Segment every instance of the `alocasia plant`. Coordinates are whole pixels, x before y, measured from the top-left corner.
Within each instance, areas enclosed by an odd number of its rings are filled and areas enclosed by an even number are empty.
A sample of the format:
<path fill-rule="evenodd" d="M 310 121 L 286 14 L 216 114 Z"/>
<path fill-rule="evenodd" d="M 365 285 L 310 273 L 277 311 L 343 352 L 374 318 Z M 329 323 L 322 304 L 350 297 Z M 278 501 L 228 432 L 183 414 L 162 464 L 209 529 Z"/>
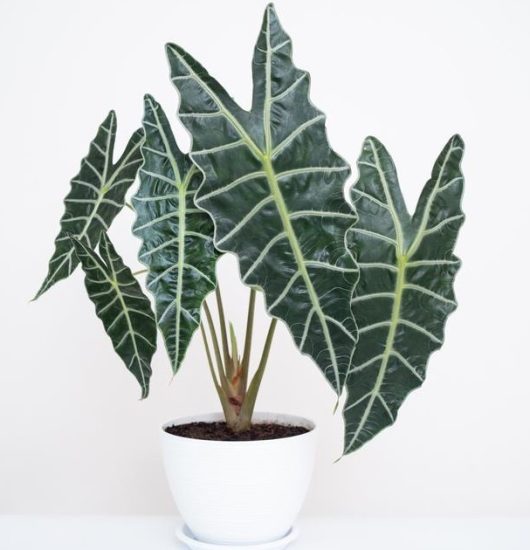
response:
<path fill-rule="evenodd" d="M 358 269 L 345 244 L 345 234 L 355 221 L 355 214 L 343 195 L 344 183 L 350 172 L 348 164 L 330 149 L 326 136 L 324 115 L 308 100 L 309 74 L 294 67 L 291 57 L 291 41 L 280 25 L 273 7 L 269 5 L 266 10 L 260 35 L 254 51 L 253 68 L 254 91 L 251 112 L 241 109 L 219 83 L 190 55 L 181 48 L 171 44 L 167 46 L 172 79 L 182 95 L 179 116 L 193 136 L 192 159 L 206 177 L 197 193 L 196 204 L 208 212 L 215 223 L 215 246 L 221 250 L 238 254 L 242 278 L 246 284 L 263 289 L 268 312 L 286 323 L 301 351 L 310 355 L 321 369 L 337 393 L 341 393 L 349 369 L 357 335 L 350 304 L 354 286 L 358 278 Z"/>
<path fill-rule="evenodd" d="M 446 318 L 456 307 L 452 283 L 461 262 L 453 254 L 456 238 L 464 217 L 460 206 L 463 188 L 463 176 L 460 167 L 464 146 L 460 136 L 453 136 L 435 163 L 431 177 L 424 188 L 413 217 L 408 214 L 392 159 L 381 143 L 373 137 L 366 138 L 358 163 L 360 180 L 352 187 L 351 196 L 360 218 L 351 232 L 352 245 L 361 273 L 352 305 L 359 328 L 359 339 L 348 380 L 348 393 L 344 411 L 346 429 L 345 452 L 350 453 L 395 421 L 398 409 L 408 393 L 424 381 L 427 359 L 442 343 Z"/>
<path fill-rule="evenodd" d="M 116 216 L 124 206 L 124 199 L 127 191 L 134 181 L 142 159 L 140 148 L 143 138 L 142 129 L 134 132 L 117 163 L 113 165 L 113 158 L 117 124 L 115 114 L 112 110 L 99 127 L 96 137 L 91 143 L 88 155 L 82 160 L 80 171 L 71 181 L 71 189 L 64 201 L 65 209 L 61 222 L 61 229 L 55 240 L 55 251 L 49 263 L 49 271 L 36 296 L 36 299 L 57 282 L 69 276 L 79 263 L 70 236 L 74 236 L 89 246 L 96 246 L 101 235 L 106 232 Z"/>
<path fill-rule="evenodd" d="M 148 298 L 144 295 L 136 279 L 117 253 L 107 235 L 103 233 L 99 244 L 100 256 L 77 238 L 70 237 L 72 244 L 86 274 L 85 283 L 88 294 L 96 306 L 96 314 L 102 320 L 105 330 L 111 339 L 115 350 L 124 362 L 128 370 L 132 372 L 142 387 L 142 397 L 147 397 L 151 372 L 150 362 L 156 349 L 156 324 Z"/>
<path fill-rule="evenodd" d="M 240 357 L 233 325 L 228 333 L 219 287 L 216 283 L 215 263 L 219 254 L 213 243 L 213 225 L 210 216 L 193 203 L 201 179 L 200 172 L 188 156 L 179 150 L 166 117 L 160 105 L 151 96 L 145 96 L 144 130 L 136 131 L 118 164 L 112 167 L 112 152 L 116 130 L 115 116 L 112 112 L 101 126 L 87 158 L 83 159 L 81 173 L 72 180 L 72 189 L 66 199 L 56 251 L 51 261 L 50 273 L 37 297 L 52 284 L 69 275 L 80 261 L 85 274 L 86 288 L 116 352 L 140 384 L 143 398 L 148 396 L 152 357 L 156 349 L 156 333 L 157 323 L 165 340 L 173 371 L 178 370 L 193 334 L 200 326 L 210 369 L 228 424 L 236 431 L 248 429 L 267 361 L 277 320 L 272 320 L 256 372 L 250 379 L 251 351 L 256 290 L 251 290 L 244 347 Z M 142 239 L 139 258 L 148 267 L 147 288 L 153 293 L 156 309 L 156 322 L 150 303 L 130 269 L 122 262 L 105 231 L 124 204 L 126 191 L 134 180 L 141 164 L 140 186 L 132 201 L 137 215 L 132 231 Z M 216 326 L 204 297 L 215 288 L 219 314 L 220 346 Z M 210 340 L 200 319 L 201 305 L 205 310 Z"/>
<path fill-rule="evenodd" d="M 142 239 L 139 258 L 148 268 L 147 287 L 154 295 L 158 325 L 164 338 L 174 374 L 178 370 L 193 335 L 200 325 L 211 374 L 228 423 L 234 430 L 243 430 L 249 427 L 257 393 L 267 360 L 275 325 L 271 324 L 262 357 L 256 373 L 249 385 L 250 354 L 254 312 L 255 292 L 251 291 L 243 357 L 239 356 L 234 329 L 230 326 L 230 347 L 228 341 L 224 310 L 219 289 L 216 285 L 215 264 L 219 254 L 213 243 L 213 223 L 208 214 L 195 206 L 194 199 L 203 176 L 188 156 L 181 152 L 173 136 L 169 122 L 162 108 L 152 97 L 147 95 L 144 100 L 144 121 L 145 140 L 141 148 L 144 162 L 140 171 L 140 187 L 132 201 L 138 215 L 132 231 Z M 216 291 L 222 347 L 218 341 L 215 326 L 205 298 L 215 287 Z M 203 303 L 214 352 L 213 359 L 204 327 L 201 323 L 200 309 Z"/>
<path fill-rule="evenodd" d="M 148 393 L 151 359 L 156 347 L 156 325 L 163 336 L 174 373 L 179 369 L 194 333 L 199 329 L 204 341 L 208 364 L 229 426 L 236 432 L 249 428 L 278 318 L 287 325 L 299 349 L 313 359 L 339 396 L 346 390 L 344 453 L 354 451 L 395 420 L 398 409 L 408 393 L 423 382 L 428 356 L 442 344 L 445 319 L 456 306 L 452 284 L 460 262 L 452 253 L 463 216 L 460 206 L 463 182 L 460 166 L 464 145 L 458 136 L 453 137 L 438 159 L 413 216 L 408 215 L 391 158 L 376 138 L 366 138 L 359 164 L 359 180 L 351 189 L 352 205 L 344 198 L 344 186 L 351 167 L 329 147 L 324 116 L 309 100 L 309 75 L 292 64 L 290 38 L 283 30 L 271 4 L 267 7 L 253 59 L 253 98 L 251 111 L 244 111 L 192 56 L 179 46 L 167 45 L 172 80 L 181 94 L 179 116 L 194 138 L 190 155 L 180 152 L 163 109 L 151 96 L 145 96 L 143 129 L 134 133 L 118 163 L 112 161 L 117 120 L 112 112 L 101 126 L 65 201 L 65 211 L 47 276 L 37 296 L 73 271 L 80 260 L 85 273 L 87 291 L 118 354 L 141 384 L 143 397 Z M 139 256 L 148 273 L 146 284 L 155 301 L 156 321 L 149 302 L 130 270 L 124 265 L 106 234 L 140 168 L 140 185 L 132 200 L 137 217 L 132 230 L 142 241 Z M 227 250 L 238 256 L 243 282 L 251 287 L 244 346 L 240 354 L 232 324 L 228 329 L 214 267 L 218 256 Z M 267 311 L 273 316 L 256 373 L 250 378 L 250 361 L 256 291 L 263 290 Z M 215 289 L 220 339 L 205 297 Z"/>
<path fill-rule="evenodd" d="M 140 171 L 140 186 L 132 202 L 138 215 L 132 231 L 143 240 L 138 258 L 148 267 L 147 288 L 154 294 L 157 316 L 157 321 L 164 338 L 174 374 L 178 370 L 192 336 L 200 323 L 200 309 L 205 296 L 215 288 L 215 264 L 218 254 L 213 244 L 213 225 L 209 216 L 195 206 L 193 199 L 203 177 L 189 157 L 181 152 L 176 143 L 166 116 L 161 107 L 152 97 L 146 95 L 144 120 L 145 142 L 142 146 L 144 163 Z"/>

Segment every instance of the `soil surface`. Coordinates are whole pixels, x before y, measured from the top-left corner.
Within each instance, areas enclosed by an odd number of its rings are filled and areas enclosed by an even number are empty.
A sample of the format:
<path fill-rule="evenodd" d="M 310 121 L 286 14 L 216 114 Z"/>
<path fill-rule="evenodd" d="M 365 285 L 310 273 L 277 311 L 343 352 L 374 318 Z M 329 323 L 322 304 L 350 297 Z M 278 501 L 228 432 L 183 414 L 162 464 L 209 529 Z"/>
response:
<path fill-rule="evenodd" d="M 253 424 L 249 430 L 242 432 L 236 433 L 229 429 L 225 422 L 195 422 L 180 425 L 170 426 L 165 429 L 166 432 L 173 435 L 195 439 L 222 441 L 250 441 L 280 439 L 299 435 L 309 432 L 307 428 L 300 426 L 271 423 L 261 423 Z"/>

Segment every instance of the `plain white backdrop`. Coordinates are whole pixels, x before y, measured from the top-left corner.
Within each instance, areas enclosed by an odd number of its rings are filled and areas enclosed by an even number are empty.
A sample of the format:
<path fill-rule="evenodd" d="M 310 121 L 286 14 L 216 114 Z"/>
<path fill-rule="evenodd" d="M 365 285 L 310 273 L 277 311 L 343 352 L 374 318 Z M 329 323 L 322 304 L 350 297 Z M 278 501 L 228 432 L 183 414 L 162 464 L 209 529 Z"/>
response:
<path fill-rule="evenodd" d="M 342 426 L 340 415 L 333 416 L 334 396 L 313 363 L 299 354 L 283 326 L 278 332 L 257 408 L 309 416 L 321 425 L 318 467 L 305 510 L 306 514 L 365 516 L 530 516 L 529 339 L 530 135 L 530 4 L 522 0 L 373 0 L 365 3 L 348 0 L 278 0 L 276 6 L 282 23 L 293 38 L 295 63 L 312 74 L 312 100 L 327 113 L 328 134 L 333 147 L 354 165 L 364 137 L 372 133 L 384 142 L 395 159 L 408 205 L 412 209 L 437 155 L 451 134 L 459 132 L 466 142 L 464 207 L 467 217 L 456 252 L 465 262 L 455 284 L 460 307 L 449 319 L 444 348 L 432 356 L 425 385 L 406 399 L 396 424 L 356 453 L 333 465 L 341 450 Z M 71 1 L 3 0 L 0 5 L 1 100 L 0 105 L 1 196 L 0 203 L 1 268 L 0 303 L 0 513 L 172 513 L 174 509 L 163 473 L 158 437 L 160 424 L 172 417 L 219 410 L 199 338 L 194 339 L 181 371 L 173 380 L 161 341 L 156 357 L 150 398 L 140 402 L 138 385 L 116 356 L 85 293 L 80 272 L 56 286 L 35 303 L 29 303 L 43 279 L 62 211 L 62 200 L 97 127 L 110 108 L 117 109 L 119 147 L 141 122 L 143 93 L 151 93 L 174 115 L 179 99 L 169 80 L 163 45 L 172 40 L 187 48 L 247 107 L 251 99 L 250 61 L 265 5 L 263 0 L 111 0 Z M 217 267 L 230 315 L 242 332 L 246 295 L 233 257 L 225 257 Z M 130 233 L 134 215 L 125 209 L 111 229 L 112 239 L 134 269 L 139 243 Z M 174 116 L 174 128 L 183 149 L 190 141 Z M 260 313 L 256 328 L 263 337 L 268 320 Z"/>

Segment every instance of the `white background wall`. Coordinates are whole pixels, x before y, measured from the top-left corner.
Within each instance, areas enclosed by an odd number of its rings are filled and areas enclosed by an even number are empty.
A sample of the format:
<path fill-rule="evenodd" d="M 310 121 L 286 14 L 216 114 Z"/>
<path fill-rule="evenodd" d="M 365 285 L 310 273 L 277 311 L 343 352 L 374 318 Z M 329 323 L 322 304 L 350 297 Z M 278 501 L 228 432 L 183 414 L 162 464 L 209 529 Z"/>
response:
<path fill-rule="evenodd" d="M 431 358 L 427 381 L 402 407 L 398 422 L 356 453 L 333 465 L 341 450 L 341 417 L 332 415 L 334 396 L 315 367 L 297 352 L 285 329 L 279 330 L 258 407 L 315 417 L 322 428 L 317 474 L 307 503 L 306 513 L 365 515 L 530 515 L 529 357 L 530 179 L 528 167 L 530 155 L 530 4 L 522 0 L 354 1 L 277 0 L 278 14 L 294 41 L 296 64 L 312 72 L 312 100 L 328 114 L 329 137 L 333 146 L 353 164 L 366 134 L 378 136 L 393 154 L 411 210 L 439 151 L 453 132 L 460 132 L 468 145 L 464 165 L 467 182 L 464 207 L 468 217 L 456 250 L 465 262 L 455 284 L 460 306 L 447 325 L 446 345 Z M 85 294 L 80 271 L 55 287 L 36 303 L 28 304 L 43 279 L 62 210 L 62 199 L 97 126 L 111 107 L 117 109 L 120 147 L 141 121 L 143 93 L 151 92 L 171 114 L 177 110 L 178 98 L 170 83 L 163 47 L 166 41 L 177 41 L 197 56 L 243 105 L 249 105 L 251 89 L 250 61 L 265 2 L 261 0 L 92 0 L 88 2 L 19 0 L 0 4 L 1 101 L 0 106 L 0 232 L 2 257 L 0 294 L 0 513 L 169 513 L 174 509 L 164 480 L 158 445 L 159 425 L 169 418 L 218 409 L 199 339 L 194 340 L 182 370 L 173 381 L 162 346 L 155 358 L 151 398 L 140 403 L 137 384 L 115 355 Z M 246 298 L 233 257 L 226 257 L 217 267 L 231 316 L 242 329 Z M 130 233 L 133 215 L 125 210 L 111 229 L 112 238 L 133 268 L 139 243 Z M 186 148 L 187 136 L 175 120 L 179 142 Z M 268 323 L 261 314 L 257 328 L 262 336 Z"/>

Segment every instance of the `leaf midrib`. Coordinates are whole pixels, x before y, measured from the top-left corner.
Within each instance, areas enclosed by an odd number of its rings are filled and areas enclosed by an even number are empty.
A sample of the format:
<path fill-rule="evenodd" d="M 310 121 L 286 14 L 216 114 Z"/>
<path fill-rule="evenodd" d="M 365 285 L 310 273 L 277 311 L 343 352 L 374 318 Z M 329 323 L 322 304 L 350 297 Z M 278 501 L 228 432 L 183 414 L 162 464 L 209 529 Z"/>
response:
<path fill-rule="evenodd" d="M 439 186 L 447 162 L 454 148 L 450 147 L 441 166 L 439 175 L 427 202 L 420 227 L 411 245 L 405 251 L 403 229 L 391 195 L 385 173 L 382 167 L 379 155 L 373 141 L 368 140 L 374 156 L 375 166 L 379 176 L 395 228 L 396 234 L 396 243 L 395 247 L 397 266 L 396 282 L 394 292 L 395 296 L 392 308 L 391 318 L 384 351 L 381 357 L 381 362 L 375 384 L 362 417 L 346 452 L 355 444 L 359 435 L 366 424 L 376 398 L 380 395 L 380 390 L 384 380 L 390 357 L 394 351 L 394 345 L 396 333 L 400 318 L 402 297 L 407 283 L 406 278 L 406 270 L 409 265 L 409 261 L 421 243 L 434 197 Z"/>
<path fill-rule="evenodd" d="M 333 369 L 337 394 L 341 391 L 337 360 L 328 325 L 317 294 L 308 272 L 304 256 L 289 216 L 289 212 L 279 185 L 275 170 L 272 164 L 273 153 L 271 127 L 272 89 L 271 77 L 272 69 L 272 50 L 270 38 L 270 6 L 267 10 L 266 41 L 267 50 L 265 70 L 266 76 L 263 114 L 265 141 L 266 150 L 261 160 L 267 179 L 270 191 L 274 199 L 283 227 L 296 260 L 298 271 L 302 277 L 308 291 L 312 306 L 321 324 Z"/>
<path fill-rule="evenodd" d="M 385 173 L 382 167 L 378 153 L 373 141 L 369 139 L 368 142 L 371 148 L 375 163 L 375 167 L 378 173 L 391 217 L 393 222 L 396 235 L 396 243 L 394 247 L 398 266 L 397 267 L 396 281 L 394 291 L 394 297 L 392 307 L 391 317 L 384 350 L 381 356 L 378 374 L 373 388 L 363 414 L 346 452 L 355 444 L 368 419 L 375 401 L 380 394 L 380 390 L 385 377 L 389 359 L 393 351 L 395 336 L 400 317 L 402 295 L 405 283 L 405 273 L 407 261 L 407 257 L 403 250 L 404 246 L 404 240 L 403 231 L 399 217 L 392 199 Z"/>
<path fill-rule="evenodd" d="M 135 332 L 133 328 L 129 313 L 129 311 L 124 298 L 119 287 L 119 283 L 117 277 L 114 267 L 113 261 L 110 255 L 110 251 L 105 246 L 105 250 L 108 256 L 109 264 L 112 274 L 111 284 L 117 294 L 118 298 L 123 309 L 129 331 L 133 344 L 134 352 L 139 364 L 139 369 L 142 382 L 142 388 L 144 393 L 147 390 L 146 385 L 142 361 L 138 348 L 136 340 Z"/>
<path fill-rule="evenodd" d="M 102 176 L 102 185 L 99 191 L 98 198 L 94 204 L 94 208 L 87 220 L 83 229 L 77 238 L 81 239 L 85 236 L 95 216 L 98 212 L 99 207 L 105 196 L 112 188 L 112 184 L 123 167 L 127 162 L 135 151 L 142 145 L 143 140 L 139 140 L 123 158 L 117 165 L 113 167 L 112 173 L 107 183 L 103 183 L 107 179 Z M 108 155 L 110 148 L 109 141 L 108 141 L 105 159 L 105 163 L 106 165 L 104 171 L 105 177 L 108 171 L 107 166 L 112 164 L 112 159 L 110 159 Z M 110 140 L 110 131 L 109 136 L 108 140 Z"/>
<path fill-rule="evenodd" d="M 186 68 L 190 77 L 196 80 L 210 96 L 221 113 L 232 125 L 250 151 L 261 164 L 266 174 L 270 192 L 273 198 L 298 267 L 306 285 L 311 302 L 321 324 L 334 372 L 337 393 L 341 392 L 340 376 L 334 348 L 329 329 L 318 296 L 308 273 L 302 251 L 289 217 L 289 213 L 279 186 L 277 177 L 272 164 L 272 141 L 270 123 L 271 95 L 271 60 L 272 54 L 270 42 L 270 26 L 269 15 L 270 7 L 267 11 L 267 49 L 266 76 L 266 85 L 263 117 L 264 133 L 266 148 L 265 152 L 258 146 L 235 117 L 225 106 L 220 98 L 196 72 L 178 51 L 173 48 L 170 49 Z"/>
<path fill-rule="evenodd" d="M 182 305 L 181 300 L 183 288 L 183 276 L 185 261 L 185 241 L 187 220 L 186 197 L 187 188 L 195 170 L 193 165 L 186 175 L 183 182 L 178 186 L 179 202 L 178 220 L 179 228 L 179 242 L 177 276 L 177 293 L 175 299 L 176 325 L 175 330 L 175 355 L 173 367 L 173 371 L 176 372 L 177 365 L 179 364 L 180 340 L 180 327 L 182 310 Z"/>
<path fill-rule="evenodd" d="M 170 48 L 173 53 L 183 64 L 189 72 L 189 76 L 194 79 L 205 89 L 219 109 L 219 111 L 232 125 L 239 134 L 245 143 L 258 160 L 262 155 L 262 153 L 240 123 L 224 105 L 222 101 L 218 96 L 200 77 L 193 69 L 185 59 L 183 55 L 173 48 Z"/>
<path fill-rule="evenodd" d="M 413 256 L 417 251 L 421 243 L 424 236 L 430 213 L 434 199 L 437 193 L 448 161 L 453 151 L 457 149 L 451 143 L 445 156 L 439 171 L 435 184 L 429 197 L 423 213 L 422 219 L 415 238 L 408 251 L 409 258 Z"/>
<path fill-rule="evenodd" d="M 300 273 L 306 286 L 312 304 L 312 308 L 317 315 L 321 324 L 328 349 L 334 372 L 337 393 L 341 392 L 340 383 L 340 377 L 334 348 L 328 326 L 318 296 L 308 273 L 304 256 L 289 217 L 289 212 L 278 184 L 277 178 L 270 159 L 264 156 L 263 164 L 270 190 L 275 202 L 286 235 L 292 250 Z"/>
<path fill-rule="evenodd" d="M 98 196 L 91 212 L 86 221 L 81 232 L 75 236 L 79 239 L 84 239 L 95 217 L 98 213 L 98 210 L 107 192 L 111 190 L 112 184 L 123 167 L 131 156 L 142 144 L 142 139 L 133 146 L 129 152 L 122 160 L 119 164 L 115 166 L 107 183 L 103 184 L 104 178 L 101 176 L 101 186 L 98 191 Z M 49 283 L 46 288 L 49 288 L 53 283 L 56 276 L 66 263 L 73 255 L 74 251 L 72 246 L 69 251 L 65 253 L 63 260 L 60 262 L 51 275 L 46 278 Z M 107 174 L 107 167 L 111 164 L 111 160 L 108 155 L 110 147 L 111 129 L 107 133 L 107 148 L 105 154 L 105 164 L 104 173 Z"/>
<path fill-rule="evenodd" d="M 181 309 L 181 295 L 183 287 L 183 272 L 185 260 L 184 256 L 185 252 L 186 212 L 186 190 L 187 186 L 182 183 L 179 167 L 172 150 L 157 111 L 157 107 L 151 99 L 148 99 L 149 104 L 157 125 L 159 134 L 163 142 L 165 150 L 173 171 L 174 185 L 177 190 L 179 203 L 177 215 L 178 217 L 178 249 L 177 272 L 177 286 L 175 300 L 175 351 L 172 366 L 173 373 L 176 371 L 180 349 L 180 331 Z"/>
<path fill-rule="evenodd" d="M 108 260 L 107 265 L 112 273 L 112 277 L 103 269 L 97 256 L 78 239 L 80 245 L 99 271 L 103 274 L 104 278 L 114 291 L 117 296 L 124 313 L 136 356 L 139 364 L 139 369 L 142 382 L 142 390 L 144 394 L 147 388 L 142 367 L 142 360 L 137 346 L 135 334 L 129 314 L 129 311 L 124 298 L 119 287 L 118 279 L 114 267 L 110 252 L 106 246 L 103 247 Z M 130 365 L 127 366 L 130 370 Z"/>

